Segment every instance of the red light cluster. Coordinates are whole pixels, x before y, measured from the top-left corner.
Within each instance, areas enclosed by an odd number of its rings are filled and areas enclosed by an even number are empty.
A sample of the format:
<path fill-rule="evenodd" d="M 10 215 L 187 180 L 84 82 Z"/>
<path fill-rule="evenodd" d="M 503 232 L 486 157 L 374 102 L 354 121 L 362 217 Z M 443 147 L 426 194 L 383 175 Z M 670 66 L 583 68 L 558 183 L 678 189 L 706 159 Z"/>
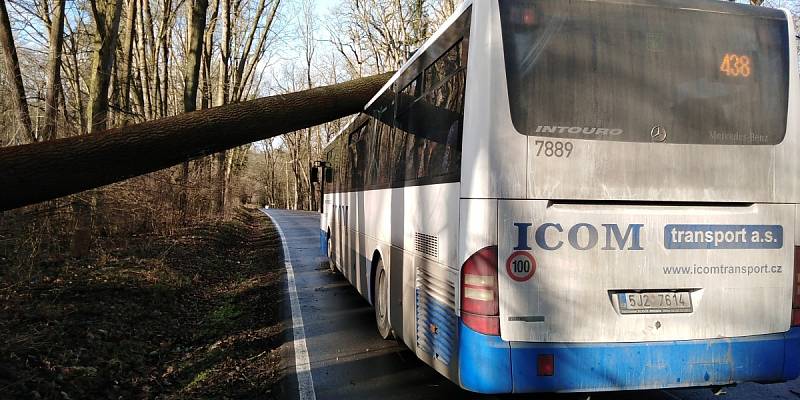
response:
<path fill-rule="evenodd" d="M 467 259 L 462 268 L 461 283 L 461 316 L 464 323 L 473 330 L 486 335 L 500 335 L 498 288 L 497 280 L 498 276 L 497 247 L 491 246 L 478 251 Z"/>

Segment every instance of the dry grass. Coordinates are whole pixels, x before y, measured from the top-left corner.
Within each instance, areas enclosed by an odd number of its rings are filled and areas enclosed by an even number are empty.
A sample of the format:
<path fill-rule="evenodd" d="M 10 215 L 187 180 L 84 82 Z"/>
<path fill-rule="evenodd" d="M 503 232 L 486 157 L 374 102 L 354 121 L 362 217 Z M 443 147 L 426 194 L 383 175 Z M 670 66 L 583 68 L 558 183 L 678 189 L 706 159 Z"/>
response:
<path fill-rule="evenodd" d="M 111 398 L 240 398 L 267 397 L 280 376 L 279 363 L 283 327 L 278 320 L 279 308 L 283 298 L 279 238 L 263 215 L 253 210 L 241 210 L 230 221 L 211 221 L 176 229 L 174 234 L 139 234 L 122 241 L 117 237 L 97 239 L 97 246 L 86 259 L 53 261 L 48 265 L 33 265 L 37 273 L 30 279 L 0 288 L 0 398 L 18 399 Z"/>

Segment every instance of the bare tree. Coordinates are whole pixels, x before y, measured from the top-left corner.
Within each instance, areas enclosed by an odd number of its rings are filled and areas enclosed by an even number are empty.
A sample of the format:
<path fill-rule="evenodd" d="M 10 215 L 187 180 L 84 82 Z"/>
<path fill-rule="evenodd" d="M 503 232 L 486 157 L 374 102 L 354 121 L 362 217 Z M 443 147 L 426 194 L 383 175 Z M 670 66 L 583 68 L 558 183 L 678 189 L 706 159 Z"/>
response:
<path fill-rule="evenodd" d="M 174 19 L 174 14 L 172 8 L 172 0 L 164 0 L 162 7 L 162 16 L 156 48 L 156 52 L 160 54 L 161 62 L 156 62 L 156 65 L 160 65 L 161 69 L 160 76 L 161 85 L 155 88 L 159 91 L 160 105 L 159 114 L 163 117 L 169 115 L 169 106 L 170 80 L 169 72 L 170 52 L 172 37 L 171 32 Z"/>
<path fill-rule="evenodd" d="M 222 39 L 220 51 L 217 92 L 214 103 L 215 107 L 227 104 L 228 96 L 228 77 L 231 46 L 231 36 L 232 28 L 231 24 L 232 14 L 231 6 L 233 0 L 220 0 L 222 7 Z M 227 151 L 222 151 L 217 155 L 218 167 L 218 173 L 217 178 L 218 186 L 217 211 L 220 215 L 224 215 L 226 205 L 228 190 L 228 178 L 231 166 L 231 160 Z"/>
<path fill-rule="evenodd" d="M 313 87 L 312 69 L 316 50 L 316 43 L 314 33 L 315 28 L 314 23 L 315 17 L 313 11 L 311 2 L 308 0 L 303 1 L 303 20 L 301 26 L 301 34 L 304 44 L 304 51 L 306 79 L 306 88 L 309 89 Z M 303 179 L 305 179 L 305 171 L 311 167 L 312 163 L 312 153 L 311 140 L 313 128 L 309 127 L 305 132 L 306 140 L 306 165 L 299 168 L 303 173 Z M 311 189 L 312 184 L 309 179 L 309 189 L 305 193 L 309 209 L 317 209 L 314 196 Z"/>
<path fill-rule="evenodd" d="M 227 104 L 229 91 L 229 67 L 232 36 L 232 14 L 233 10 L 231 10 L 232 0 L 220 0 L 222 7 L 222 35 L 220 47 L 220 56 L 218 76 L 218 81 L 216 98 L 214 104 L 216 106 Z"/>
<path fill-rule="evenodd" d="M 126 12 L 126 20 L 123 51 L 123 58 L 124 64 L 121 78 L 123 87 L 121 91 L 123 114 L 124 112 L 123 125 L 130 122 L 132 111 L 130 95 L 131 95 L 132 76 L 133 58 L 133 47 L 136 31 L 136 20 L 137 0 L 127 0 L 128 4 Z"/>
<path fill-rule="evenodd" d="M 8 81 L 13 83 L 12 86 L 14 103 L 21 127 L 26 138 L 32 141 L 36 141 L 37 139 L 33 130 L 28 105 L 27 99 L 20 69 L 19 61 L 6 5 L 4 0 L 0 0 L 0 45 L 3 51 L 5 63 L 5 69 Z"/>
<path fill-rule="evenodd" d="M 258 63 L 261 59 L 266 46 L 268 34 L 271 32 L 281 0 L 273 0 L 268 14 L 260 30 L 260 35 L 254 51 L 251 51 L 253 43 L 256 33 L 259 29 L 261 16 L 265 8 L 264 0 L 260 0 L 253 23 L 241 54 L 240 60 L 237 65 L 234 77 L 234 87 L 232 97 L 239 101 L 244 100 L 246 84 L 251 79 Z"/>
<path fill-rule="evenodd" d="M 419 48 L 431 33 L 430 25 L 438 21 L 432 21 L 430 0 L 343 0 L 334 12 L 334 18 L 327 24 L 334 47 L 347 62 L 349 73 L 354 76 L 396 69 L 408 58 L 409 54 Z M 439 4 L 438 9 L 443 9 L 448 6 Z"/>
<path fill-rule="evenodd" d="M 213 104 L 212 75 L 212 63 L 214 43 L 214 36 L 218 19 L 219 9 L 219 4 L 220 0 L 213 0 L 211 8 L 212 12 L 205 32 L 202 68 L 203 82 L 202 90 L 203 94 L 201 108 L 207 108 Z"/>
<path fill-rule="evenodd" d="M 45 140 L 51 140 L 56 138 L 54 134 L 56 125 L 59 102 L 59 92 L 61 89 L 61 61 L 63 46 L 64 16 L 66 0 L 54 0 L 53 15 L 50 19 L 50 48 L 48 58 L 47 74 L 48 78 L 47 83 L 47 91 L 45 105 L 45 124 L 43 130 L 43 136 Z"/>
<path fill-rule="evenodd" d="M 203 49 L 203 39 L 206 27 L 206 15 L 208 7 L 208 0 L 194 0 L 191 4 L 187 52 L 184 75 L 183 107 L 185 112 L 195 111 L 197 107 L 197 96 L 199 84 L 200 67 Z"/>
<path fill-rule="evenodd" d="M 96 27 L 95 46 L 92 63 L 92 78 L 89 93 L 89 123 L 87 128 L 89 132 L 105 130 L 107 126 L 109 99 L 108 93 L 112 70 L 114 63 L 116 46 L 118 39 L 118 35 L 122 3 L 114 0 L 90 0 Z"/>
<path fill-rule="evenodd" d="M 203 39 L 206 27 L 206 17 L 208 5 L 208 0 L 194 0 L 191 4 L 188 35 L 187 52 L 184 74 L 183 106 L 184 112 L 191 112 L 196 110 L 197 106 L 197 96 L 199 85 L 200 68 L 203 49 Z M 190 174 L 190 164 L 188 160 L 182 164 L 182 182 L 184 186 L 181 193 L 180 202 L 180 207 L 182 215 L 182 219 L 185 219 L 188 209 L 188 201 L 189 191 L 188 186 Z"/>
<path fill-rule="evenodd" d="M 77 27 L 73 27 L 72 24 L 65 20 L 65 28 L 67 32 L 67 37 L 65 43 L 68 56 L 66 60 L 64 71 L 68 81 L 72 96 L 71 102 L 74 110 L 75 129 L 78 133 L 82 133 L 87 125 L 86 109 L 83 94 L 84 81 L 81 76 L 81 65 L 80 54 L 82 54 L 78 40 L 79 32 L 82 28 L 82 22 L 79 17 L 76 22 Z"/>

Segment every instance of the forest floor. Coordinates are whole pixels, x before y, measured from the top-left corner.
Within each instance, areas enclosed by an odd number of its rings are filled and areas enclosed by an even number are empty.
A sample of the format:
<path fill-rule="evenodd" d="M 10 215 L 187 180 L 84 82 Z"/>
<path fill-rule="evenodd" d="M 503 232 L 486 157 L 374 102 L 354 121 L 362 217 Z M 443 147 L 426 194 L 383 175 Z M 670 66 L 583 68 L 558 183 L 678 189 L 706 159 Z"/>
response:
<path fill-rule="evenodd" d="M 45 270 L 36 280 L 12 285 L 0 281 L 0 399 L 108 399 L 239 398 L 270 397 L 282 376 L 280 346 L 283 341 L 284 328 L 279 315 L 283 300 L 283 271 L 280 238 L 268 218 L 255 209 L 238 211 L 232 221 L 182 228 L 178 234 L 167 237 L 132 237 L 123 243 L 105 242 L 85 260 L 65 260 L 42 266 Z"/>

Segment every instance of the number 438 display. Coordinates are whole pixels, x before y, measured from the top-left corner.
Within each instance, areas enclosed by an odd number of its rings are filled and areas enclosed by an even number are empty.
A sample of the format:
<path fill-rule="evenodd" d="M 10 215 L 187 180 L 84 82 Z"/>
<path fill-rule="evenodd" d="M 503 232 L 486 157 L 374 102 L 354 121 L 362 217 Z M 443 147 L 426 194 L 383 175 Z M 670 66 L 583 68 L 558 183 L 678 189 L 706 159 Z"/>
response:
<path fill-rule="evenodd" d="M 751 57 L 744 55 L 740 55 L 732 53 L 726 53 L 723 58 L 720 66 L 720 70 L 725 76 L 732 77 L 749 78 L 752 72 Z"/>

